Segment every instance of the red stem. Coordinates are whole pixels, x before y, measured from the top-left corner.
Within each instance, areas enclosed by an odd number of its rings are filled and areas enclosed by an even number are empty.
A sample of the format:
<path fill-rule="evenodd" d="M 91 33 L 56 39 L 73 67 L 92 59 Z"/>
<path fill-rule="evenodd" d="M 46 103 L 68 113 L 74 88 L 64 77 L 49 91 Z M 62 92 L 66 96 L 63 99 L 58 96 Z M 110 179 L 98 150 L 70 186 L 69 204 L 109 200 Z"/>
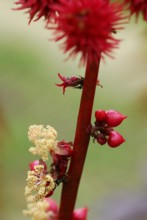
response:
<path fill-rule="evenodd" d="M 69 178 L 68 182 L 64 183 L 63 186 L 61 198 L 60 208 L 59 213 L 59 220 L 72 220 L 72 215 L 74 208 L 76 200 L 79 185 L 81 176 L 82 174 L 84 164 L 89 143 L 90 138 L 90 134 L 87 131 L 88 128 L 91 122 L 91 117 L 93 104 L 95 93 L 96 86 L 100 61 L 100 59 L 98 63 L 91 63 L 87 62 L 87 64 L 84 83 L 81 100 L 77 123 L 75 138 L 74 143 L 74 148 L 72 157 L 68 173 Z"/>

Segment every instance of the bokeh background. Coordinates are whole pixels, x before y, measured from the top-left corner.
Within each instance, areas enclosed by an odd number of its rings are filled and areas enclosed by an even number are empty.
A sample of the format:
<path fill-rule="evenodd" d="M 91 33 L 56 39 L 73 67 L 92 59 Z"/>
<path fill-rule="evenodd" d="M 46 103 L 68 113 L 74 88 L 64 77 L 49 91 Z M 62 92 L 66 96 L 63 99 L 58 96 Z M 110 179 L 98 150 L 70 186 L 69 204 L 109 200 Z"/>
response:
<path fill-rule="evenodd" d="M 31 144 L 28 140 L 27 133 L 29 125 L 36 124 L 52 125 L 58 132 L 58 140 L 64 139 L 71 142 L 74 138 L 74 135 L 81 93 L 81 90 L 68 89 L 63 96 L 61 89 L 54 85 L 60 82 L 57 75 L 58 72 L 66 76 L 79 75 L 84 77 L 84 69 L 78 67 L 78 59 L 65 61 L 66 56 L 61 53 L 60 46 L 49 40 L 52 36 L 50 32 L 44 28 L 44 21 L 33 22 L 28 26 L 28 18 L 24 11 L 16 11 L 11 9 L 15 7 L 13 0 L 1 0 L 0 5 L 0 159 L 0 220 L 25 220 L 30 219 L 22 215 L 22 210 L 26 208 L 26 204 L 24 196 L 24 191 L 26 175 L 28 168 L 28 163 L 37 158 L 29 154 L 28 149 Z M 143 213 L 147 210 L 147 100 L 147 25 L 140 19 L 137 24 L 133 18 L 130 23 L 126 25 L 126 28 L 117 34 L 118 38 L 123 39 L 118 50 L 114 53 L 115 59 L 106 58 L 105 62 L 101 62 L 100 73 L 99 79 L 104 88 L 97 87 L 93 111 L 100 109 L 114 109 L 119 111 L 128 116 L 128 118 L 117 130 L 125 137 L 126 141 L 121 147 L 114 149 L 104 146 L 100 147 L 97 143 L 94 144 L 91 140 L 77 200 L 77 207 L 89 206 L 89 219 L 94 220 L 117 220 L 121 220 L 125 213 L 134 213 L 139 205 L 146 208 L 140 212 Z M 61 188 L 60 185 L 55 192 L 53 197 L 59 202 Z M 141 213 L 139 220 L 147 218 L 141 218 Z M 128 220 L 126 216 L 124 220 Z"/>

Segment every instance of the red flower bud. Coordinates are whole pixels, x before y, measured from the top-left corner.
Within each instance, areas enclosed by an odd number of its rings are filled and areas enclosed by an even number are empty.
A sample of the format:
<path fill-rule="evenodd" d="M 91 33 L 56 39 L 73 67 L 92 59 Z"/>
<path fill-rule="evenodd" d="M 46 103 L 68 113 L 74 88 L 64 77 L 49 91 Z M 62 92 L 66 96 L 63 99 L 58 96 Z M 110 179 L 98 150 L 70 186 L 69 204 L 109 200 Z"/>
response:
<path fill-rule="evenodd" d="M 58 143 L 58 147 L 55 151 L 56 154 L 65 156 L 70 157 L 71 157 L 73 151 L 72 146 L 74 145 L 70 142 L 65 142 L 64 140 L 59 142 Z"/>
<path fill-rule="evenodd" d="M 109 134 L 109 138 L 107 142 L 109 146 L 113 148 L 117 147 L 122 144 L 125 140 L 122 135 L 121 136 L 118 132 L 114 131 L 111 131 Z"/>
<path fill-rule="evenodd" d="M 106 111 L 106 123 L 111 127 L 115 127 L 119 125 L 126 117 L 127 119 L 127 116 L 125 116 L 117 111 L 113 110 L 110 110 Z"/>
<path fill-rule="evenodd" d="M 54 191 L 54 190 L 51 191 L 44 197 L 47 198 L 53 195 Z M 48 186 L 50 184 L 48 183 L 45 185 Z"/>
<path fill-rule="evenodd" d="M 86 208 L 82 208 L 76 209 L 73 213 L 73 219 L 71 220 L 86 220 L 87 218 L 87 216 L 88 208 L 84 207 Z"/>
<path fill-rule="evenodd" d="M 104 145 L 107 141 L 106 139 L 100 136 L 98 138 L 97 136 L 97 141 L 100 145 Z"/>
<path fill-rule="evenodd" d="M 103 110 L 97 110 L 95 113 L 95 117 L 97 122 L 105 122 L 106 118 L 106 112 Z"/>
<path fill-rule="evenodd" d="M 49 198 L 45 198 L 45 201 L 47 201 L 49 205 L 47 209 L 47 211 L 51 211 L 55 213 L 59 212 L 58 211 L 58 205 L 57 204 L 53 199 Z"/>
<path fill-rule="evenodd" d="M 45 170 L 47 169 L 47 166 L 45 162 L 41 160 L 36 160 L 32 162 L 29 164 L 29 166 L 31 171 L 35 169 L 33 168 L 37 165 L 43 165 Z"/>

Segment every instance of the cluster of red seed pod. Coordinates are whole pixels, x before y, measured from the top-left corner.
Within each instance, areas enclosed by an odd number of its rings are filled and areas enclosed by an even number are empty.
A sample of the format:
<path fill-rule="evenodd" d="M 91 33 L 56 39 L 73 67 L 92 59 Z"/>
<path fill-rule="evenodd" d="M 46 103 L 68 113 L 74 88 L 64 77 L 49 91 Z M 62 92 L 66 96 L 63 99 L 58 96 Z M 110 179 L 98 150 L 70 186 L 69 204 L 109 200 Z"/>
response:
<path fill-rule="evenodd" d="M 93 126 L 91 126 L 91 136 L 94 137 L 94 141 L 96 139 L 99 144 L 102 145 L 106 144 L 106 142 L 109 146 L 113 148 L 117 147 L 122 144 L 125 140 L 121 134 L 114 130 L 114 127 L 116 127 L 122 123 L 122 122 L 127 116 L 124 115 L 117 111 L 113 110 L 107 110 L 109 111 L 101 110 L 97 110 L 95 113 L 95 119 L 96 117 L 95 125 Z"/>

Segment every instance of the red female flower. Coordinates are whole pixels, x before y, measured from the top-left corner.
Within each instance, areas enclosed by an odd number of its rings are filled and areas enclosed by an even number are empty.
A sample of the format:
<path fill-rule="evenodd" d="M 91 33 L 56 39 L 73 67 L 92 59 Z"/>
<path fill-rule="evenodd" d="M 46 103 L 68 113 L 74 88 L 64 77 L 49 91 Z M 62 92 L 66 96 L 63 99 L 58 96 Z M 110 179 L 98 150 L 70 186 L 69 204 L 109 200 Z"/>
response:
<path fill-rule="evenodd" d="M 55 7 L 58 12 L 55 18 L 56 24 L 53 28 L 55 31 L 55 41 L 63 40 L 63 46 L 64 52 L 69 52 L 69 56 L 73 56 L 79 53 L 81 54 L 81 62 L 85 63 L 88 55 L 90 60 L 91 61 L 97 62 L 101 56 L 105 54 L 110 56 L 112 49 L 118 47 L 119 40 L 115 38 L 114 34 L 117 30 L 121 28 L 120 25 L 125 18 L 122 14 L 122 8 L 123 8 L 122 4 L 114 3 L 109 3 L 109 1 L 99 0 L 62 0 L 60 5 L 58 5 Z"/>
<path fill-rule="evenodd" d="M 83 86 L 84 82 L 84 78 L 82 77 L 78 77 L 74 76 L 70 77 L 66 77 L 62 76 L 59 72 L 58 75 L 60 79 L 61 79 L 63 83 L 59 84 L 55 84 L 59 87 L 63 87 L 63 94 L 65 93 L 66 87 L 71 87 L 81 89 Z"/>
<path fill-rule="evenodd" d="M 41 17 L 45 17 L 46 21 L 47 20 L 54 14 L 54 10 L 52 9 L 52 5 L 54 4 L 56 0 L 19 0 L 15 3 L 22 6 L 17 8 L 18 10 L 27 9 L 29 10 L 27 11 L 29 14 L 30 17 L 29 24 L 36 15 L 37 18 L 35 20 L 35 21 L 41 18 Z"/>
<path fill-rule="evenodd" d="M 137 19 L 138 19 L 139 14 L 142 13 L 143 17 L 144 20 L 147 21 L 147 0 L 125 0 L 125 2 L 128 6 L 128 8 L 130 11 L 131 15 L 135 14 Z"/>

